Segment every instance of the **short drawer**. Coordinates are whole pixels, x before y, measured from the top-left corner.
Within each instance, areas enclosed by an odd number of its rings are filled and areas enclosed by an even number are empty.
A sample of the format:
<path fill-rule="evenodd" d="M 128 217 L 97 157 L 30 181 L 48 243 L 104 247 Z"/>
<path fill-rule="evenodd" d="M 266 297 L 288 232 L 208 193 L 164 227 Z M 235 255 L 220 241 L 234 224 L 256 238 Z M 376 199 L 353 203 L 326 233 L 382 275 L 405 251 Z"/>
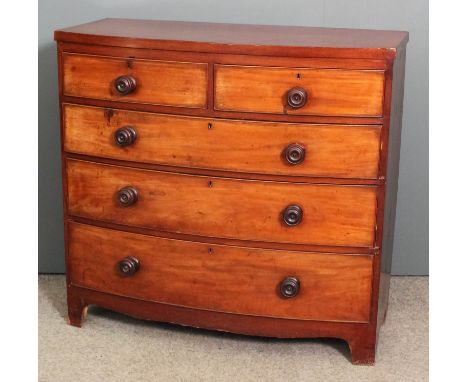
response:
<path fill-rule="evenodd" d="M 320 69 L 245 66 L 215 65 L 215 108 L 219 110 L 264 113 L 316 115 L 333 116 L 361 116 L 374 117 L 381 116 L 383 112 L 383 101 L 385 77 L 384 71 L 370 70 Z"/>
<path fill-rule="evenodd" d="M 63 87 L 64 95 L 87 98 L 183 107 L 206 108 L 207 78 L 207 64 L 201 63 L 186 63 L 94 56 L 64 53 L 62 57 L 63 61 Z"/>
<path fill-rule="evenodd" d="M 375 225 L 377 187 L 371 186 L 319 185 L 315 184 L 262 181 L 208 177 L 138 169 L 76 160 L 67 160 L 68 191 L 68 211 L 72 215 L 127 225 L 143 227 L 164 231 L 197 235 L 269 242 L 329 245 L 373 246 Z"/>
<path fill-rule="evenodd" d="M 377 178 L 380 149 L 380 126 L 292 124 L 286 123 L 221 120 L 175 116 L 73 105 L 63 105 L 64 129 L 64 149 L 70 152 L 122 160 L 175 166 L 234 171 L 238 172 L 304 176 L 323 176 L 349 178 Z"/>
<path fill-rule="evenodd" d="M 365 322 L 369 321 L 373 255 L 343 255 L 256 249 L 206 244 L 161 238 L 112 230 L 82 224 L 70 223 L 69 228 L 69 252 L 68 259 L 70 280 L 72 284 L 117 295 L 201 309 L 233 313 L 296 319 Z"/>

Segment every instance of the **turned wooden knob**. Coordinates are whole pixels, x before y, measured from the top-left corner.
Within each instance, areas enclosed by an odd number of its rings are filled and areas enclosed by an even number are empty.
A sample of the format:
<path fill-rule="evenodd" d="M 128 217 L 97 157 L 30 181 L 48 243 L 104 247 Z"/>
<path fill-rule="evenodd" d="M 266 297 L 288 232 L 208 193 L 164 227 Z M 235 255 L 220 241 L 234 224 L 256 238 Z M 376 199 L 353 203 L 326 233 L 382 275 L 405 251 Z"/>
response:
<path fill-rule="evenodd" d="M 288 105 L 292 108 L 300 108 L 304 106 L 306 104 L 307 100 L 307 94 L 306 90 L 300 87 L 295 87 L 291 89 L 290 89 L 287 94 L 287 101 Z"/>
<path fill-rule="evenodd" d="M 116 144 L 122 147 L 131 145 L 136 140 L 137 136 L 135 129 L 130 126 L 125 126 L 115 131 L 114 136 L 114 137 Z"/>
<path fill-rule="evenodd" d="M 305 153 L 306 155 L 305 149 L 302 145 L 298 144 L 289 144 L 284 150 L 283 155 L 286 161 L 290 164 L 294 165 L 299 164 L 303 162 L 305 158 Z"/>
<path fill-rule="evenodd" d="M 279 290 L 281 295 L 285 298 L 290 298 L 294 297 L 299 293 L 300 287 L 300 280 L 295 277 L 286 277 L 280 284 Z"/>
<path fill-rule="evenodd" d="M 119 76 L 114 82 L 114 86 L 117 91 L 120 95 L 126 95 L 132 92 L 136 89 L 137 84 L 135 78 L 131 76 Z"/>
<path fill-rule="evenodd" d="M 121 275 L 126 276 L 124 277 L 130 276 L 135 274 L 139 269 L 140 264 L 138 259 L 137 258 L 132 256 L 128 256 L 119 262 L 118 265 Z"/>
<path fill-rule="evenodd" d="M 117 199 L 120 204 L 125 207 L 131 206 L 132 205 L 136 203 L 138 199 L 138 193 L 136 189 L 133 187 L 129 186 L 123 188 L 118 191 L 117 195 Z"/>
<path fill-rule="evenodd" d="M 295 226 L 299 224 L 302 220 L 303 212 L 301 207 L 297 205 L 289 205 L 283 212 L 283 220 L 286 225 L 291 226 Z"/>

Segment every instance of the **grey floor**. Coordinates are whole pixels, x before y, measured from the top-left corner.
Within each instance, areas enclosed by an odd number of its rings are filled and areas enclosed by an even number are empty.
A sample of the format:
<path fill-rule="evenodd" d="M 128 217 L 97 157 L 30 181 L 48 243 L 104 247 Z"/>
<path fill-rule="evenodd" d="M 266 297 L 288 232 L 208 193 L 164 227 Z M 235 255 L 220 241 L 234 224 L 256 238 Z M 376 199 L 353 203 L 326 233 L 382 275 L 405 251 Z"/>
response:
<path fill-rule="evenodd" d="M 390 304 L 386 322 L 381 331 L 376 366 L 354 366 L 350 363 L 347 345 L 342 341 L 330 339 L 312 340 L 278 340 L 217 333 L 165 324 L 141 321 L 95 307 L 89 309 L 87 319 L 81 329 L 69 326 L 66 322 L 66 307 L 65 280 L 63 276 L 39 276 L 39 381 L 77 382 L 185 381 L 338 381 L 373 381 L 377 382 L 394 381 L 428 381 L 428 277 L 392 277 Z"/>

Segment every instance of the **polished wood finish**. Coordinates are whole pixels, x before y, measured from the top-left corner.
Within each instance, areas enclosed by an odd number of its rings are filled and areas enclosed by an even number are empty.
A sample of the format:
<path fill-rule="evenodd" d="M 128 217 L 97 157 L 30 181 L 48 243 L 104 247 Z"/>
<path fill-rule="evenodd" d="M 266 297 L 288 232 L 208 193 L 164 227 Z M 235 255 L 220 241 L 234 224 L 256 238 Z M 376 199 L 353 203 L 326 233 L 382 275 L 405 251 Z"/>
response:
<path fill-rule="evenodd" d="M 213 244 L 236 246 L 243 246 L 253 248 L 310 252 L 346 254 L 352 255 L 355 254 L 366 254 L 373 255 L 377 252 L 375 246 L 366 247 L 360 246 L 347 246 L 307 244 L 274 242 L 268 242 L 256 240 L 246 240 L 218 237 L 208 237 L 184 233 L 163 231 L 155 229 L 135 226 L 130 226 L 107 221 L 100 221 L 93 219 L 76 216 L 69 216 L 68 223 L 75 222 L 129 232 L 186 241 L 194 241 Z"/>
<path fill-rule="evenodd" d="M 153 104 L 202 108 L 206 108 L 207 65 L 202 63 L 188 63 L 142 60 L 129 58 L 102 57 L 77 54 L 63 54 L 64 74 L 64 94 L 68 96 L 81 97 L 94 99 L 115 100 Z M 121 92 L 118 87 L 119 83 L 123 87 Z"/>
<path fill-rule="evenodd" d="M 215 109 L 222 110 L 265 113 L 298 114 L 308 114 L 338 116 L 382 116 L 384 84 L 384 72 L 380 71 L 339 70 L 298 68 L 258 67 L 215 65 Z M 296 95 L 297 101 L 293 100 Z"/>
<path fill-rule="evenodd" d="M 159 238 L 122 232 L 73 223 L 70 227 L 70 238 L 69 253 L 71 265 L 71 284 L 118 295 L 188 307 L 241 314 L 310 320 L 368 322 L 370 307 L 372 268 L 372 256 L 364 255 L 347 256 L 343 255 L 276 251 L 204 244 Z M 136 257 L 139 262 L 139 270 L 130 277 L 123 277 L 119 269 L 121 259 L 126 256 Z M 292 298 L 284 299 L 278 288 L 287 289 L 286 283 L 292 287 L 292 281 L 283 279 L 291 274 L 300 280 L 300 294 L 297 287 L 288 292 Z"/>
<path fill-rule="evenodd" d="M 93 304 L 105 308 L 123 313 L 139 319 L 155 320 L 177 324 L 188 325 L 199 328 L 257 336 L 264 336 L 280 338 L 302 338 L 337 337 L 347 341 L 351 351 L 351 359 L 354 365 L 370 365 L 374 363 L 375 345 L 375 339 L 370 325 L 366 323 L 299 320 L 295 319 L 281 319 L 270 317 L 246 315 L 211 311 L 189 308 L 120 296 L 80 287 L 69 284 L 68 294 L 69 318 L 74 326 L 80 327 L 86 315 L 88 306 Z"/>
<path fill-rule="evenodd" d="M 248 240 L 271 241 L 275 242 L 332 245 L 370 246 L 374 244 L 377 187 L 367 186 L 349 186 L 294 184 L 282 182 L 268 182 L 185 175 L 151 171 L 72 160 L 68 160 L 66 165 L 68 177 L 68 206 L 70 215 L 173 232 Z M 300 224 L 291 227 L 283 223 L 283 210 L 295 202 L 301 202 L 302 218 Z M 138 191 L 138 202 L 129 207 L 122 208 L 114 196 L 119 189 L 130 186 Z"/>
<path fill-rule="evenodd" d="M 56 31 L 55 39 L 60 41 L 110 46 L 116 46 L 128 48 L 142 48 L 174 51 L 215 52 L 234 54 L 309 57 L 364 58 L 391 59 L 395 57 L 397 49 L 404 46 L 408 40 L 408 33 L 400 31 L 382 31 L 359 29 L 348 29 L 287 26 L 255 25 L 175 21 L 116 19 L 109 18 L 77 26 Z"/>
<path fill-rule="evenodd" d="M 386 182 L 384 190 L 385 195 L 383 212 L 380 208 L 379 223 L 382 227 L 377 238 L 379 247 L 382 248 L 381 253 L 381 259 L 378 269 L 380 273 L 376 279 L 379 279 L 379 283 L 378 314 L 376 319 L 378 328 L 382 325 L 385 319 L 388 306 L 390 279 L 391 271 L 397 199 L 399 167 L 402 122 L 404 91 L 405 65 L 406 51 L 402 50 L 398 55 L 394 63 L 393 78 L 391 90 L 391 108 L 389 104 L 390 121 L 386 139 L 388 146 L 388 153 L 386 159 Z M 377 296 L 373 297 L 377 300 Z"/>
<path fill-rule="evenodd" d="M 404 75 L 406 32 L 107 19 L 57 31 L 61 119 L 68 314 L 71 325 L 81 326 L 88 306 L 94 304 L 136 317 L 237 333 L 285 338 L 314 337 L 338 337 L 348 342 L 354 364 L 373 364 L 378 332 L 387 308 L 397 186 Z M 222 299 L 206 283 L 224 282 L 231 298 Z M 126 197 L 136 194 L 136 201 L 128 207 L 120 204 L 119 193 L 124 188 Z M 158 275 L 166 276 L 168 295 L 156 288 Z M 299 224 L 288 227 L 283 218 L 300 216 Z M 318 276 L 321 281 L 316 295 L 309 286 Z M 186 274 L 177 271 L 187 262 L 193 265 Z M 172 296 L 173 302 L 160 301 L 153 296 Z M 334 231 L 325 227 L 331 222 L 340 222 Z M 142 209 L 148 205 L 156 214 L 152 217 Z M 155 202 L 160 197 L 169 209 Z M 291 215 L 284 215 L 288 207 L 294 207 Z M 99 243 L 108 251 L 103 257 Z M 237 75 L 222 73 L 225 68 Z M 70 78 L 75 81 L 70 93 Z M 194 287 L 201 293 L 190 294 Z M 72 277 L 84 284 L 72 283 Z M 75 212 L 90 211 L 82 216 Z"/>
<path fill-rule="evenodd" d="M 165 164 L 166 165 L 271 174 L 373 179 L 378 177 L 380 147 L 380 126 L 348 125 L 329 125 L 270 123 L 251 121 L 209 119 L 136 112 L 110 108 L 87 107 L 78 105 L 65 104 L 63 108 L 64 124 L 64 143 L 66 151 L 93 156 L 140 162 Z M 291 144 L 300 144 L 307 152 L 300 164 L 293 166 L 284 156 L 284 152 Z M 117 130 L 133 128 L 137 137 L 132 144 L 124 148 L 114 142 Z"/>
<path fill-rule="evenodd" d="M 120 166 L 130 166 L 136 168 L 151 170 L 177 172 L 177 173 L 232 178 L 239 178 L 255 180 L 260 180 L 286 182 L 317 184 L 355 185 L 381 185 L 385 184 L 385 179 L 380 176 L 376 179 L 350 178 L 345 178 L 305 176 L 281 175 L 262 173 L 256 173 L 252 172 L 239 174 L 239 172 L 211 169 L 207 169 L 191 167 L 184 167 L 136 162 L 130 162 L 102 157 L 91 156 L 82 154 L 70 153 L 64 152 L 64 157 L 67 158 L 94 162 L 95 161 L 102 163 L 110 164 Z"/>

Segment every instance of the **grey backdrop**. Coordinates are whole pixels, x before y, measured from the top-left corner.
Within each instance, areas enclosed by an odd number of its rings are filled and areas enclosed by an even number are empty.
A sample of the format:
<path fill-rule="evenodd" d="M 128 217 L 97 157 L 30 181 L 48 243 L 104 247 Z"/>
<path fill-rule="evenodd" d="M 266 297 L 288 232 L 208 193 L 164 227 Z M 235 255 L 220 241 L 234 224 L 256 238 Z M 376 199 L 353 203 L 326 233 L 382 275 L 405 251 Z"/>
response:
<path fill-rule="evenodd" d="M 405 94 L 399 188 L 392 274 L 403 275 L 428 275 L 428 0 L 251 0 L 194 0 L 40 0 L 39 5 L 39 271 L 45 273 L 60 273 L 64 271 L 64 260 L 61 193 L 60 150 L 56 55 L 53 30 L 108 17 L 244 23 L 403 30 L 410 31 L 410 40 L 407 51 Z"/>

